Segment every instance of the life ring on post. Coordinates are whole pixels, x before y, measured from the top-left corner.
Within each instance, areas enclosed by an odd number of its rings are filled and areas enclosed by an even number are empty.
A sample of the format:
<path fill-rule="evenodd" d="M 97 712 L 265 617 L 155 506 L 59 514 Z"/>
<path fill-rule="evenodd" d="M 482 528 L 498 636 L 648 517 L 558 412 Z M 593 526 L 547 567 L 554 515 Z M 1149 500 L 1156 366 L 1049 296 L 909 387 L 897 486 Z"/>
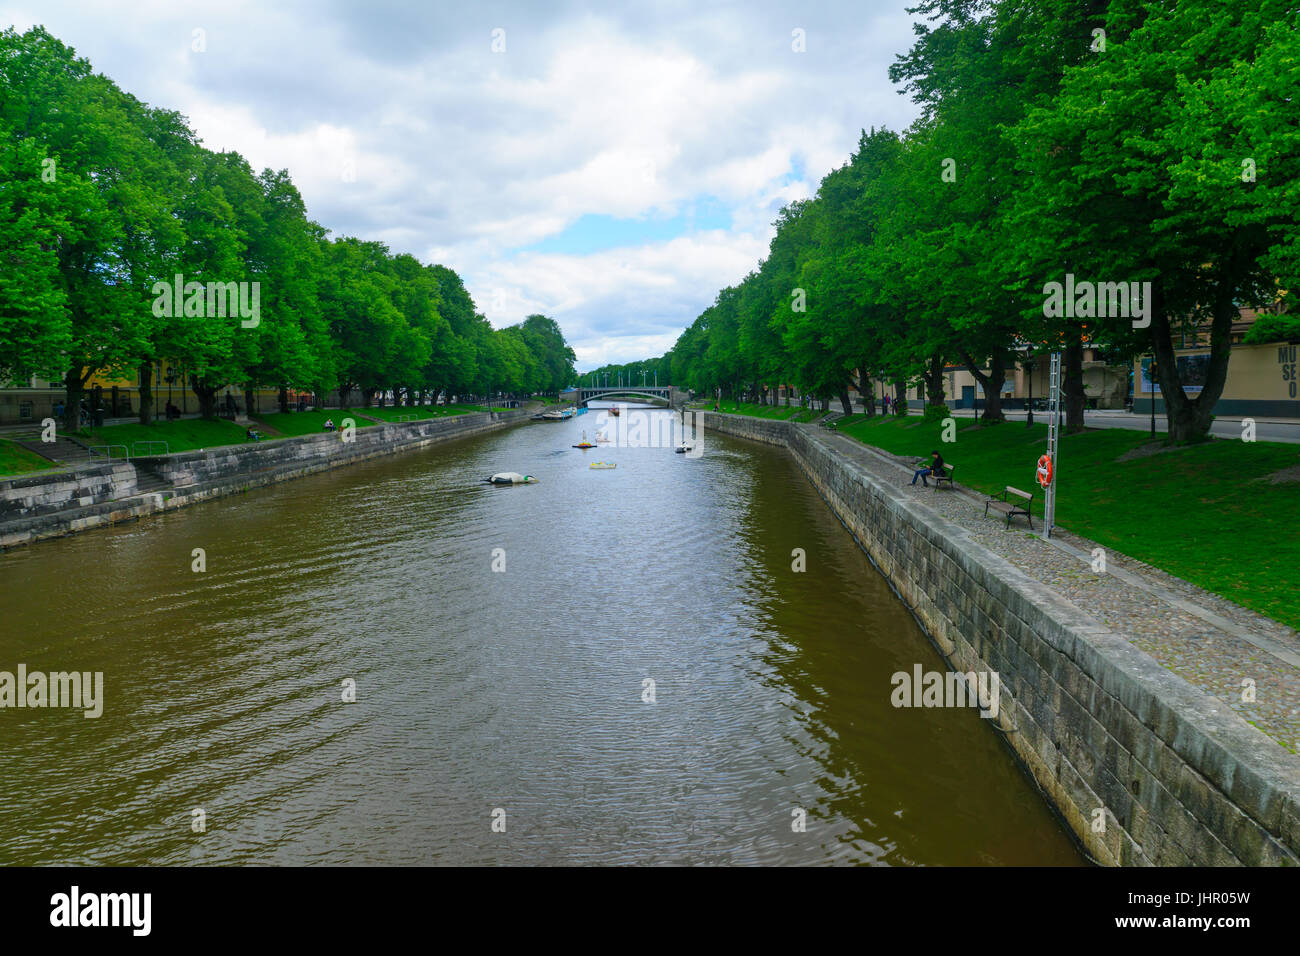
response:
<path fill-rule="evenodd" d="M 1053 466 L 1051 457 L 1046 454 L 1039 457 L 1037 468 L 1037 479 L 1039 484 L 1045 489 L 1051 485 L 1053 477 Z"/>

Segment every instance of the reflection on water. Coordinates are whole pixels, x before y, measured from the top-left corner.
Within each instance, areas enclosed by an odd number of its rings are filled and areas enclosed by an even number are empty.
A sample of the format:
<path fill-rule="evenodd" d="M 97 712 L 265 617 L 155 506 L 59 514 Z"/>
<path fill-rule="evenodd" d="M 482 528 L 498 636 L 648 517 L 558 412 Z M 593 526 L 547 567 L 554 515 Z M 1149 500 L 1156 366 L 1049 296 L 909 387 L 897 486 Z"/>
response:
<path fill-rule="evenodd" d="M 663 448 L 573 450 L 570 446 L 597 423 L 592 413 L 566 422 L 532 424 L 378 461 L 0 555 L 0 669 L 104 671 L 107 702 L 97 721 L 68 710 L 0 710 L 0 861 L 7 863 L 686 863 L 1079 864 L 1080 856 L 1005 748 L 972 710 L 891 708 L 891 673 L 944 667 L 909 615 L 782 452 L 709 433 L 706 455 L 695 461 Z M 480 479 L 499 470 L 537 475 L 537 486 L 491 487 Z M 207 572 L 191 571 L 193 548 L 205 548 Z M 206 812 L 206 833 L 191 830 L 193 809 Z M 792 571 L 794 548 L 806 552 L 807 572 Z M 618 463 L 614 471 L 587 468 L 598 457 Z M 791 830 L 798 810 L 807 812 L 807 832 Z M 356 702 L 342 701 L 345 680 L 355 681 Z M 491 830 L 496 809 L 504 812 L 505 833 Z"/>

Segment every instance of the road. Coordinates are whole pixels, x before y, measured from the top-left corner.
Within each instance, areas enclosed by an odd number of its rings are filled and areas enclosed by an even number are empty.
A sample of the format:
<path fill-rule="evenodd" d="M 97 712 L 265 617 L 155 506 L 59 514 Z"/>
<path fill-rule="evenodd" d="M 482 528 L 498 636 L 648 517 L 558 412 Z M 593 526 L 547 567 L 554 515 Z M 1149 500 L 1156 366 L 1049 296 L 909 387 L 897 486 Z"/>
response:
<path fill-rule="evenodd" d="M 1139 431 L 1150 432 L 1150 416 L 1115 410 L 1089 410 L 1084 412 L 1087 427 L 1102 428 L 1122 428 Z M 1290 443 L 1300 443 L 1300 421 L 1285 419 L 1271 419 L 1257 418 L 1255 435 L 1256 440 Z M 1211 432 L 1216 438 L 1240 438 L 1242 434 L 1242 416 L 1218 416 L 1212 424 Z M 1008 419 L 1014 421 L 1025 421 L 1025 411 L 1008 411 L 1004 412 Z M 1158 413 L 1156 417 L 1156 433 L 1168 431 L 1165 417 Z M 969 409 L 958 409 L 953 412 L 956 417 L 971 417 L 974 412 Z M 1046 413 L 1035 412 L 1035 421 L 1041 423 L 1046 422 Z"/>
<path fill-rule="evenodd" d="M 1121 428 L 1150 432 L 1150 416 L 1115 410 L 1085 410 L 1085 424 L 1092 428 Z M 1290 419 L 1256 418 L 1256 440 L 1300 444 L 1300 420 Z M 1242 416 L 1218 416 L 1211 426 L 1211 434 L 1221 438 L 1240 438 L 1242 434 Z M 952 411 L 955 418 L 978 417 L 979 411 L 960 407 Z M 1003 410 L 1009 421 L 1025 421 L 1026 413 L 1021 410 Z M 1156 434 L 1167 432 L 1167 423 L 1163 414 L 1156 414 Z M 1046 423 L 1046 412 L 1034 412 L 1035 423 Z M 911 409 L 911 415 L 921 415 L 920 409 Z M 862 412 L 862 404 L 854 405 L 855 412 Z"/>

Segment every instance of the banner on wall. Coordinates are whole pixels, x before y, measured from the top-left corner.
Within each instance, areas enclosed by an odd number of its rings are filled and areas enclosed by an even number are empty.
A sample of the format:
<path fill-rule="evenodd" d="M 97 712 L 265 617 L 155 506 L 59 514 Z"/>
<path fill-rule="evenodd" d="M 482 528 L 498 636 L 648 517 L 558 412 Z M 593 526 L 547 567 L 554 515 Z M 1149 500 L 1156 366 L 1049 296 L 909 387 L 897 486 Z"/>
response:
<path fill-rule="evenodd" d="M 1210 362 L 1210 352 L 1179 355 L 1177 361 L 1180 381 L 1186 394 L 1192 395 L 1200 393 L 1206 381 Z M 1149 370 L 1153 358 L 1144 356 L 1141 361 L 1141 376 L 1142 392 L 1151 393 L 1158 391 L 1158 386 L 1150 379 Z"/>

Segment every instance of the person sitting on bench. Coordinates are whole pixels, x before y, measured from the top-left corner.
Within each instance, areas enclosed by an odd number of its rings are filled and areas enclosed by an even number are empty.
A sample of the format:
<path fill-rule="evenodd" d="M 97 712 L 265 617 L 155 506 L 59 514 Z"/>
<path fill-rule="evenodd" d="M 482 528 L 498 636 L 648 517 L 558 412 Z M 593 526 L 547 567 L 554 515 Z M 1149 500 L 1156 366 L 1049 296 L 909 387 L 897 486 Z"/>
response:
<path fill-rule="evenodd" d="M 335 425 L 332 419 L 327 419 L 323 426 L 325 431 L 332 431 L 335 429 Z"/>
<path fill-rule="evenodd" d="M 919 477 L 924 485 L 928 487 L 928 476 L 943 477 L 946 475 L 942 458 L 938 451 L 932 451 L 931 456 L 931 462 L 929 466 L 923 467 L 915 471 L 911 484 L 915 485 Z"/>

